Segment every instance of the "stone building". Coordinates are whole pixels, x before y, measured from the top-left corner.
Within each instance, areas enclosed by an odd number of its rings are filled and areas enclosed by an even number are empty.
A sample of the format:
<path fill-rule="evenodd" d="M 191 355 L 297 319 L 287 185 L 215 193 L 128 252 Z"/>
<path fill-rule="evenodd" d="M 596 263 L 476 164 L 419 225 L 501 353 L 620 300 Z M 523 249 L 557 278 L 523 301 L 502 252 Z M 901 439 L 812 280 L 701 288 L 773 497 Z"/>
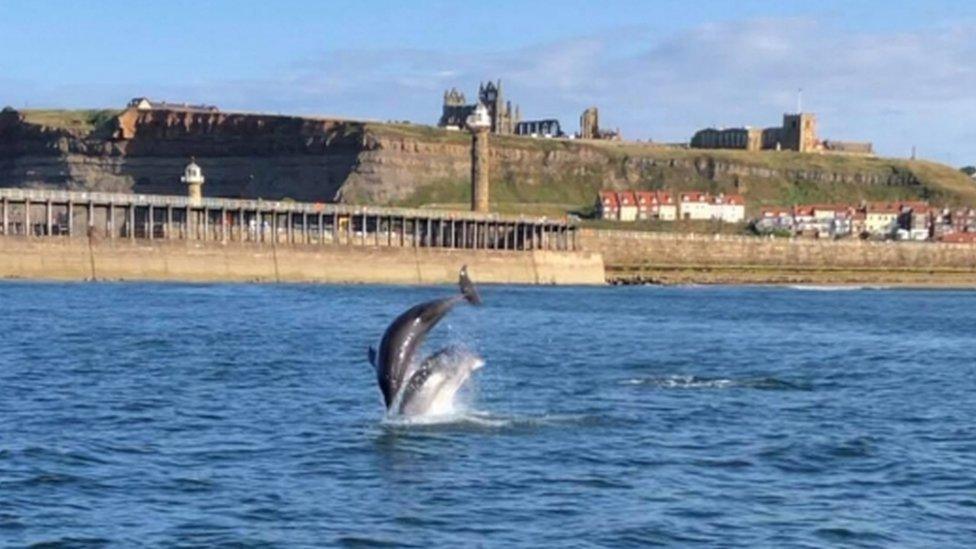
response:
<path fill-rule="evenodd" d="M 698 132 L 691 138 L 691 148 L 714 149 L 728 149 L 761 150 L 763 142 L 763 130 L 746 127 L 722 129 L 708 128 Z"/>
<path fill-rule="evenodd" d="M 168 110 L 203 113 L 210 113 L 219 112 L 219 108 L 213 105 L 198 104 L 176 103 L 163 102 L 153 101 L 145 97 L 135 97 L 128 103 L 127 108 L 134 109 L 139 111 L 162 110 Z"/>
<path fill-rule="evenodd" d="M 784 113 L 782 126 L 757 129 L 747 127 L 724 129 L 706 128 L 695 133 L 690 142 L 691 148 L 716 149 L 737 149 L 754 151 L 763 150 L 790 150 L 800 152 L 830 152 L 869 155 L 873 154 L 873 145 L 868 142 L 847 142 L 827 140 L 821 141 L 817 134 L 817 119 L 815 113 Z"/>
<path fill-rule="evenodd" d="M 582 139 L 620 140 L 620 133 L 619 129 L 615 131 L 601 131 L 599 125 L 599 115 L 597 107 L 590 107 L 583 112 L 580 118 L 580 129 L 578 137 Z"/>
<path fill-rule="evenodd" d="M 583 112 L 580 119 L 580 138 L 585 139 L 595 139 L 599 134 L 599 130 L 598 111 L 596 107 L 590 107 Z"/>
<path fill-rule="evenodd" d="M 454 88 L 444 92 L 442 115 L 437 126 L 453 129 L 463 129 L 467 117 L 472 114 L 476 106 L 479 102 L 487 108 L 491 124 L 491 133 L 508 135 L 516 133 L 516 127 L 521 118 L 518 106 L 513 107 L 510 101 L 504 101 L 501 79 L 495 83 L 490 81 L 479 84 L 478 101 L 472 104 L 468 104 L 463 93 Z"/>
<path fill-rule="evenodd" d="M 780 131 L 780 144 L 782 149 L 804 152 L 814 152 L 820 147 L 816 129 L 817 123 L 816 116 L 812 113 L 797 113 L 795 114 L 784 114 L 783 121 Z"/>

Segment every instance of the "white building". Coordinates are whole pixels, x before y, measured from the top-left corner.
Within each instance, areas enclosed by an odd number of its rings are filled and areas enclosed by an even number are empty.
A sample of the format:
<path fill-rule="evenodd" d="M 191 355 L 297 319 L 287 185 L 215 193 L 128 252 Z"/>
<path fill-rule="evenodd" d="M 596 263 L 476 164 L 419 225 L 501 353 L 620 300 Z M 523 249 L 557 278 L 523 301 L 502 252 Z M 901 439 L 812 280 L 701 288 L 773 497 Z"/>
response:
<path fill-rule="evenodd" d="M 682 220 L 708 220 L 712 218 L 712 206 L 710 196 L 706 193 L 696 192 L 680 193 L 678 207 L 679 215 Z"/>
<path fill-rule="evenodd" d="M 619 207 L 619 219 L 622 221 L 635 221 L 638 216 L 638 207 L 635 195 L 635 193 L 631 191 L 623 191 L 618 193 Z"/>
<path fill-rule="evenodd" d="M 712 219 L 716 219 L 730 223 L 739 223 L 745 221 L 745 211 L 744 200 L 741 195 L 720 195 L 712 200 Z"/>

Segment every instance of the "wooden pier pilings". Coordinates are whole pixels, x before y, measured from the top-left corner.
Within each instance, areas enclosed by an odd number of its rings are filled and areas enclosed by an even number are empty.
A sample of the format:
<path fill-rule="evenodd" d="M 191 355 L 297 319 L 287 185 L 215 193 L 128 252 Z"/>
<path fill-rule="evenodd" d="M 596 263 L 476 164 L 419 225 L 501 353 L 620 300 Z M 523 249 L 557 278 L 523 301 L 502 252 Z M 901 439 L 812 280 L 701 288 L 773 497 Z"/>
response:
<path fill-rule="evenodd" d="M 369 207 L 335 204 L 213 198 L 193 199 L 177 196 L 1 188 L 0 193 L 0 235 L 34 238 L 49 237 L 81 237 L 114 240 L 183 240 L 264 244 L 296 244 L 521 251 L 579 251 L 576 225 L 567 220 L 456 211 Z"/>

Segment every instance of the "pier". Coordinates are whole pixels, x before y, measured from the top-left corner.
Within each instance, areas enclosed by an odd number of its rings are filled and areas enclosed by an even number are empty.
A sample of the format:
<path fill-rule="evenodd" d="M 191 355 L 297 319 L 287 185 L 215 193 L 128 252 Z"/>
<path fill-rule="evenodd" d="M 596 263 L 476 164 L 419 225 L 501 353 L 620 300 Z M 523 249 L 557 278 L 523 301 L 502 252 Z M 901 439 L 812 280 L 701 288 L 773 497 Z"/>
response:
<path fill-rule="evenodd" d="M 143 240 L 253 243 L 257 245 L 298 244 L 321 246 L 335 245 L 365 247 L 433 248 L 471 250 L 538 251 L 579 251 L 578 227 L 569 220 L 458 211 L 371 207 L 324 203 L 212 198 L 192 198 L 181 196 L 2 188 L 0 192 L 0 235 L 52 239 L 84 238 L 128 241 Z"/>

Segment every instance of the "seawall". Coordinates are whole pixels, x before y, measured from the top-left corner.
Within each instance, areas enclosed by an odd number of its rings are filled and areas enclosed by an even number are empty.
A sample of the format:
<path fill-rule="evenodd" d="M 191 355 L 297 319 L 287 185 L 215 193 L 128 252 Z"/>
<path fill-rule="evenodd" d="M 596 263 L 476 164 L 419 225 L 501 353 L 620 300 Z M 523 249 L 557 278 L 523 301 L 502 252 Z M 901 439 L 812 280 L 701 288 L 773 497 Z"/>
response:
<path fill-rule="evenodd" d="M 923 285 L 976 286 L 976 245 L 918 242 L 876 242 L 853 240 L 837 241 L 716 235 L 692 235 L 583 229 L 578 236 L 582 250 L 600 251 L 606 264 L 608 279 L 624 281 L 632 280 L 672 283 L 868 283 Z"/>
<path fill-rule="evenodd" d="M 408 284 L 454 283 L 460 266 L 467 264 L 474 280 L 479 283 L 544 284 L 604 284 L 603 260 L 598 253 L 538 250 L 529 252 L 482 250 L 328 246 L 301 244 L 257 244 L 228 242 L 121 240 L 57 237 L 34 238 L 10 236 L 0 238 L 0 278 L 71 280 L 115 280 L 138 281 L 346 283 Z"/>

